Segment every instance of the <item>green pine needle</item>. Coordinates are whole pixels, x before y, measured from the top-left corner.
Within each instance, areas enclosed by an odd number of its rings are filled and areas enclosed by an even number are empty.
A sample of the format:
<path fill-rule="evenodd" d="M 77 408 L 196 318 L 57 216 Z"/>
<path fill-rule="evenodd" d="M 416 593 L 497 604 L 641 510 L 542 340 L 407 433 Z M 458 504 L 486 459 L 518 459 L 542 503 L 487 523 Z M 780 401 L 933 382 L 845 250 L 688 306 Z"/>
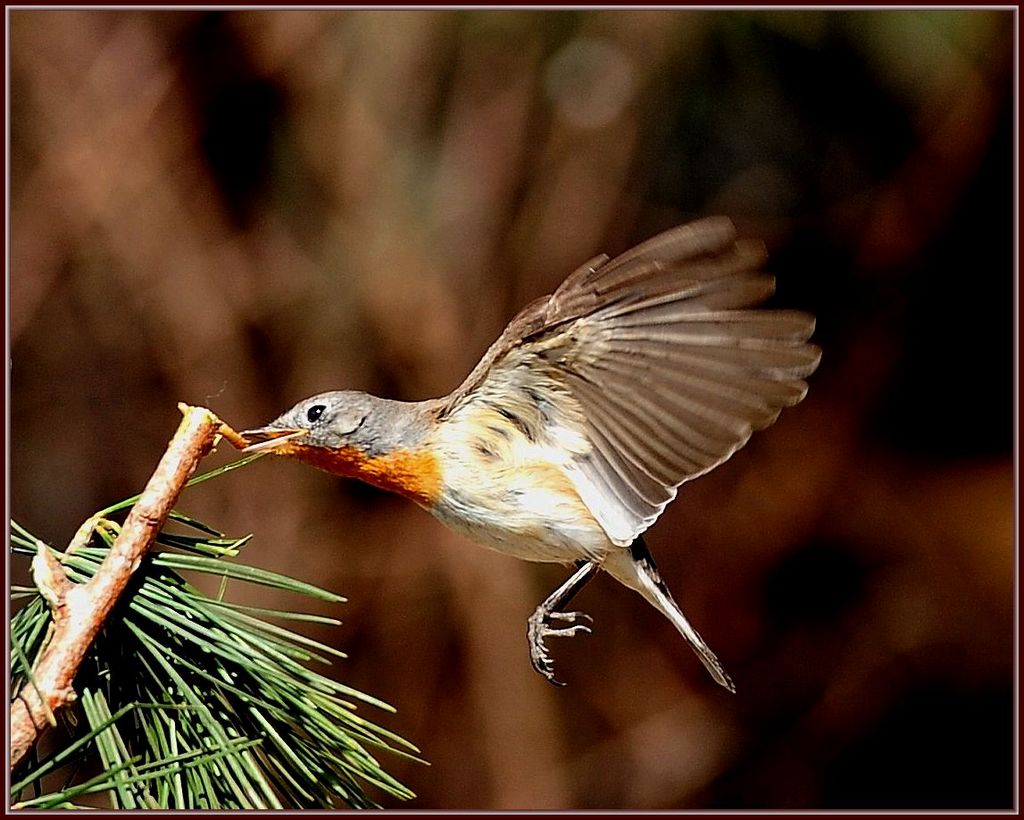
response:
<path fill-rule="evenodd" d="M 334 603 L 345 600 L 332 592 L 280 574 L 231 562 L 250 538 L 228 538 L 215 529 L 176 510 L 170 518 L 200 535 L 162 534 L 83 663 L 75 682 L 79 703 L 59 721 L 68 729 L 68 741 L 41 759 L 29 756 L 12 778 L 11 801 L 16 807 L 38 809 L 75 807 L 78 799 L 103 792 L 115 809 L 224 809 L 377 807 L 365 790 L 368 786 L 404 800 L 415 795 L 388 774 L 370 750 L 421 761 L 412 743 L 356 714 L 356 701 L 393 713 L 393 707 L 308 668 L 310 660 L 323 666 L 344 653 L 265 619 L 337 625 L 337 619 L 304 613 L 248 607 L 206 596 L 182 577 L 184 571 L 252 583 Z M 30 682 L 31 665 L 41 650 L 51 622 L 49 607 L 33 589 L 16 590 L 25 601 L 11 623 L 11 692 Z M 72 582 L 84 583 L 95 574 L 121 526 L 106 517 L 131 507 L 133 498 L 98 513 L 92 539 L 69 554 L 56 553 Z M 40 541 L 12 520 L 11 552 L 31 557 Z M 82 780 L 78 772 L 89 759 L 102 766 L 102 773 Z M 247 463 L 245 459 L 192 480 L 193 485 Z M 77 717 L 77 730 L 67 727 Z"/>

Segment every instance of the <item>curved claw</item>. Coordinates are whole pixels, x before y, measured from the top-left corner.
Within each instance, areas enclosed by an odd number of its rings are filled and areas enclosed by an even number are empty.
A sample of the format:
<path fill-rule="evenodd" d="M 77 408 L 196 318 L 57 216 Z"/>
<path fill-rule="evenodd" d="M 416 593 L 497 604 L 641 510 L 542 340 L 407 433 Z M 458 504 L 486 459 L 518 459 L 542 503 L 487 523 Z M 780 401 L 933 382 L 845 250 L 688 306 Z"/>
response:
<path fill-rule="evenodd" d="M 582 632 L 591 633 L 590 627 L 583 624 L 575 624 L 579 620 L 585 620 L 592 623 L 593 619 L 584 612 L 547 612 L 542 605 L 528 618 L 528 638 L 531 662 L 534 669 L 554 685 L 561 686 L 566 685 L 554 677 L 554 663 L 548 652 L 544 639 L 549 636 L 560 637 L 570 637 Z M 552 628 L 548 622 L 552 620 L 563 621 L 574 625 L 561 628 Z"/>
<path fill-rule="evenodd" d="M 531 664 L 535 670 L 554 685 L 565 685 L 554 678 L 553 661 L 549 655 L 544 640 L 546 629 L 544 622 L 544 613 L 539 608 L 528 620 L 528 638 Z"/>
<path fill-rule="evenodd" d="M 593 618 L 586 613 L 578 611 L 561 612 L 554 611 L 547 614 L 547 619 L 565 621 L 570 623 L 574 623 L 578 620 L 585 620 L 590 623 L 593 623 Z"/>

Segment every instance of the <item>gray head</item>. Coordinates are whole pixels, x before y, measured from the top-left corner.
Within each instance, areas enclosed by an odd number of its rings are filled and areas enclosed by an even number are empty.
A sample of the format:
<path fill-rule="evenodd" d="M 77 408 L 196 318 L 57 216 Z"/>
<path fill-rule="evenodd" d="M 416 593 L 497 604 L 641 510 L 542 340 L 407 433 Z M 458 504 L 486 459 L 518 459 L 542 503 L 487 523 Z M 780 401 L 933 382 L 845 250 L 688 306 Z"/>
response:
<path fill-rule="evenodd" d="M 334 449 L 350 446 L 370 456 L 380 455 L 400 447 L 407 447 L 421 440 L 427 428 L 426 403 L 405 403 L 380 398 L 358 391 L 330 391 L 302 400 L 265 427 L 241 433 L 251 443 L 247 450 L 272 449 L 291 441 L 307 446 Z"/>

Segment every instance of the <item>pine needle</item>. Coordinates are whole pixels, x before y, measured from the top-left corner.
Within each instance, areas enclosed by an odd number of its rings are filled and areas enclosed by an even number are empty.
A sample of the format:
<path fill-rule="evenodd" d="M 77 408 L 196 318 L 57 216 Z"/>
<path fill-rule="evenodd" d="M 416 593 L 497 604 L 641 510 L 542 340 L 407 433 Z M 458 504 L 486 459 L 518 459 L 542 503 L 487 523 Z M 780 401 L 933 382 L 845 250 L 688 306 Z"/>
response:
<path fill-rule="evenodd" d="M 414 745 L 354 712 L 356 701 L 393 713 L 391 706 L 306 667 L 311 660 L 325 666 L 345 653 L 270 620 L 338 625 L 338 619 L 306 613 L 251 607 L 207 597 L 180 574 L 195 573 L 258 585 L 336 604 L 344 597 L 288 576 L 231 561 L 251 538 L 229 538 L 214 528 L 176 511 L 169 518 L 199 535 L 161 533 L 110 621 L 96 641 L 74 684 L 80 696 L 76 711 L 85 718 L 63 746 L 41 760 L 26 760 L 16 773 L 10 797 L 19 809 L 73 807 L 80 798 L 103 793 L 116 809 L 226 809 L 376 807 L 366 788 L 406 800 L 414 794 L 387 773 L 368 749 L 418 760 Z M 50 609 L 34 589 L 19 588 L 24 603 L 11 623 L 11 690 L 30 680 L 31 660 L 40 652 L 50 623 Z M 91 537 L 68 554 L 56 553 L 72 583 L 84 583 L 97 571 L 121 525 L 107 517 L 132 506 L 129 499 L 94 516 Z M 11 553 L 29 557 L 37 553 L 39 541 L 23 527 L 11 521 Z M 104 766 L 100 775 L 81 781 L 73 768 L 91 756 Z M 70 770 L 67 781 L 48 793 L 21 799 L 26 789 L 36 789 Z M 194 484 L 241 465 L 237 463 L 197 478 Z"/>

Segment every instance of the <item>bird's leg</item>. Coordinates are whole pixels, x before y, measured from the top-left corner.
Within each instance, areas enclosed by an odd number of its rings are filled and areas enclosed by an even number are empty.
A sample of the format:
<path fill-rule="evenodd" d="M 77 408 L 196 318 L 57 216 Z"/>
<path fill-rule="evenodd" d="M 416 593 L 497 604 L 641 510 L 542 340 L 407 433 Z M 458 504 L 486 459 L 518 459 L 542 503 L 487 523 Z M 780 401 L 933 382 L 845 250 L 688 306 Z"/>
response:
<path fill-rule="evenodd" d="M 561 611 L 593 576 L 599 565 L 592 561 L 578 561 L 577 570 L 542 603 L 528 619 L 528 638 L 533 668 L 555 685 L 565 685 L 554 678 L 553 661 L 547 653 L 544 638 L 550 636 L 570 636 L 591 630 L 586 625 L 575 623 L 579 620 L 593 620 L 583 612 L 567 612 Z M 574 625 L 555 629 L 549 624 L 553 620 L 566 622 Z"/>

